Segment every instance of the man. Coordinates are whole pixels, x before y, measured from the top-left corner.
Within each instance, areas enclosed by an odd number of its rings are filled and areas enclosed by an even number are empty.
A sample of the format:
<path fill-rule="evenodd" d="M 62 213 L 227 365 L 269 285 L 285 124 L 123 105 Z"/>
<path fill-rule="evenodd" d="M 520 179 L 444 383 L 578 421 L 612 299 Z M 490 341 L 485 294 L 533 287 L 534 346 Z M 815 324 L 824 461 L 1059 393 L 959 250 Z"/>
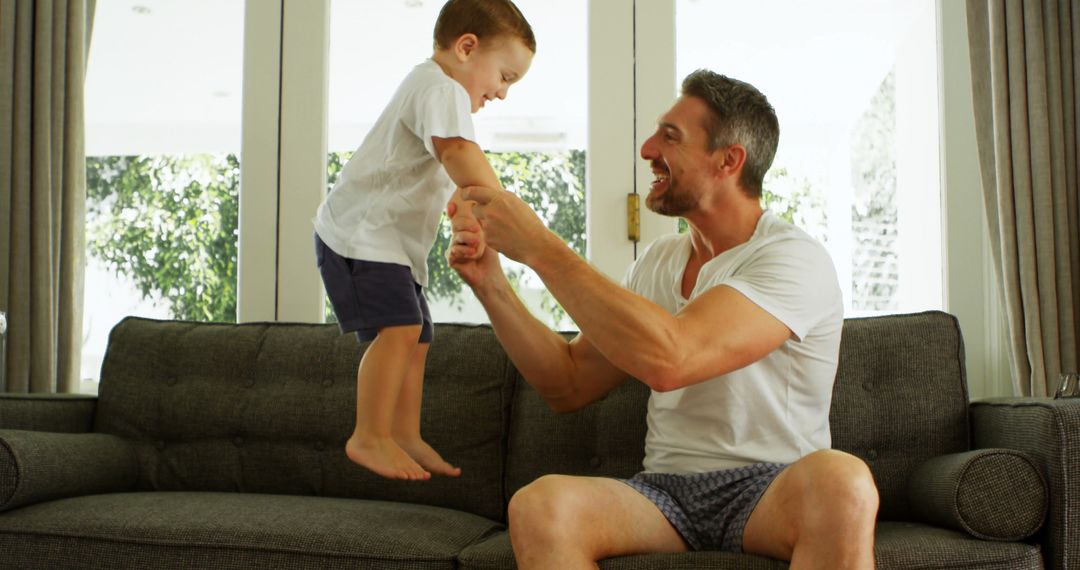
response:
<path fill-rule="evenodd" d="M 640 150 L 656 175 L 645 204 L 656 213 L 685 217 L 691 232 L 657 239 L 629 269 L 622 288 L 597 272 L 547 229 L 526 204 L 511 193 L 483 188 L 467 188 L 462 198 L 476 201 L 480 227 L 459 224 L 448 258 L 488 311 L 495 331 L 519 371 L 555 411 L 570 411 L 586 406 L 631 377 L 651 387 L 644 472 L 629 480 L 549 475 L 523 488 L 511 499 L 508 524 L 519 568 L 594 568 L 598 559 L 625 554 L 699 549 L 740 551 L 791 561 L 791 568 L 871 568 L 878 494 L 866 464 L 851 455 L 832 450 L 828 422 L 842 323 L 842 302 L 834 268 L 825 250 L 805 233 L 763 211 L 760 201 L 762 180 L 776 152 L 779 130 L 774 110 L 763 95 L 750 85 L 702 69 L 685 78 L 681 95 Z M 580 334 L 569 343 L 532 317 L 511 289 L 492 249 L 532 267 L 580 328 Z M 480 260 L 465 260 L 462 251 L 482 238 L 489 247 Z"/>

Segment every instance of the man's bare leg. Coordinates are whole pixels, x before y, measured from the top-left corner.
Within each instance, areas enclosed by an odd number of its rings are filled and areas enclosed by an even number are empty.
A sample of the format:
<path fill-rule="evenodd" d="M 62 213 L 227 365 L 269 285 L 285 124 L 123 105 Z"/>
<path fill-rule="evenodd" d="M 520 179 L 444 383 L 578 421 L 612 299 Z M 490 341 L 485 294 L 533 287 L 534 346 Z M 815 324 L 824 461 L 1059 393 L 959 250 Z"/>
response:
<path fill-rule="evenodd" d="M 823 450 L 811 454 L 795 462 L 777 476 L 762 497 L 750 517 L 744 530 L 743 545 L 744 551 L 790 561 L 792 570 L 821 569 L 853 569 L 866 570 L 874 568 L 874 528 L 879 502 L 878 493 L 869 469 L 860 459 L 841 451 Z"/>
<path fill-rule="evenodd" d="M 396 412 L 394 418 L 393 437 L 400 447 L 412 457 L 421 466 L 430 472 L 436 474 L 455 477 L 461 475 L 461 469 L 448 463 L 428 444 L 421 437 L 420 424 L 424 374 L 426 358 L 430 343 L 418 344 L 410 359 L 409 366 L 398 399 Z"/>
<path fill-rule="evenodd" d="M 654 552 L 680 552 L 689 549 L 680 534 L 673 528 L 659 509 L 636 490 L 621 482 L 606 478 L 548 475 L 538 479 L 515 494 L 509 505 L 509 523 L 511 540 L 518 568 L 522 570 L 555 568 L 568 570 L 597 568 L 596 561 L 618 555 Z"/>
<path fill-rule="evenodd" d="M 392 437 L 393 415 L 397 409 L 397 403 L 408 368 L 410 357 L 415 350 L 420 332 L 420 325 L 384 327 L 368 347 L 360 363 L 357 375 L 356 423 L 354 432 L 347 442 L 345 450 L 350 460 L 384 477 L 396 479 L 421 480 L 430 478 L 430 474 L 426 471 L 396 443 Z"/>

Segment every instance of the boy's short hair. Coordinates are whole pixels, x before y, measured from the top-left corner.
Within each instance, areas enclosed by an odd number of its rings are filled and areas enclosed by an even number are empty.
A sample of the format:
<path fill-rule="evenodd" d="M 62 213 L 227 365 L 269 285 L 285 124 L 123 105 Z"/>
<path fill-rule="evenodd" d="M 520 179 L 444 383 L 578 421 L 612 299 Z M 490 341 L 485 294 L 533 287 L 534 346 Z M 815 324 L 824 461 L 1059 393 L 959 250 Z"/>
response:
<path fill-rule="evenodd" d="M 449 49 L 463 34 L 472 33 L 481 39 L 511 36 L 520 39 L 532 53 L 536 52 L 536 42 L 532 28 L 518 8 L 509 0 L 449 0 L 442 8 L 437 19 L 434 31 L 434 39 L 435 49 Z"/>

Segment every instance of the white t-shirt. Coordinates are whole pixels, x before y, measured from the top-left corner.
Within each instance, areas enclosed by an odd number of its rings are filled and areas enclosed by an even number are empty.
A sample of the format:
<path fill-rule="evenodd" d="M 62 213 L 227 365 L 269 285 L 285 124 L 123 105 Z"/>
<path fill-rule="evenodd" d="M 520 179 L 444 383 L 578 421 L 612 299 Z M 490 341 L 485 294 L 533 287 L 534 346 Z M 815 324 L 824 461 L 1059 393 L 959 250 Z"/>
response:
<path fill-rule="evenodd" d="M 750 240 L 717 256 L 702 267 L 689 300 L 681 295 L 681 281 L 691 251 L 689 234 L 665 236 L 650 245 L 628 271 L 624 285 L 675 314 L 696 297 L 716 286 L 729 285 L 789 327 L 794 335 L 766 357 L 739 370 L 688 387 L 664 393 L 654 391 L 649 399 L 644 467 L 649 472 L 696 473 L 737 467 L 758 462 L 791 463 L 811 452 L 831 447 L 829 415 L 843 320 L 842 297 L 833 263 L 825 249 L 806 233 L 766 212 L 760 219 Z"/>
<path fill-rule="evenodd" d="M 453 183 L 436 157 L 431 137 L 475 139 L 469 95 L 462 85 L 444 73 L 437 63 L 429 59 L 414 68 L 404 80 L 358 149 L 342 169 L 335 185 L 318 209 L 314 222 L 316 232 L 331 250 L 347 258 L 399 264 L 410 267 L 414 278 L 421 286 L 427 287 L 427 256 L 434 243 L 441 215 L 454 189 Z"/>

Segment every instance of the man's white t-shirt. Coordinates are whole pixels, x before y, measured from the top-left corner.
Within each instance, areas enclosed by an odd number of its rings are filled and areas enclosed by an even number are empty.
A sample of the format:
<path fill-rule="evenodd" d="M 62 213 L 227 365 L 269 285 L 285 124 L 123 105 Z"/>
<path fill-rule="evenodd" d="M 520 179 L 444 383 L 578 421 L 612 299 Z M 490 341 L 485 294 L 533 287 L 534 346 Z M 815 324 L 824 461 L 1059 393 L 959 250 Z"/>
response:
<path fill-rule="evenodd" d="M 470 98 L 463 86 L 445 73 L 435 61 L 429 59 L 415 67 L 404 80 L 358 149 L 342 169 L 335 185 L 318 209 L 314 222 L 316 233 L 331 250 L 347 258 L 399 264 L 410 267 L 414 278 L 421 286 L 427 287 L 427 256 L 434 243 L 441 215 L 455 187 L 436 156 L 431 137 L 475 140 Z"/>
<path fill-rule="evenodd" d="M 738 291 L 789 327 L 793 334 L 784 344 L 761 360 L 733 372 L 685 388 L 663 393 L 654 391 L 649 399 L 644 467 L 647 472 L 696 473 L 732 468 L 760 462 L 791 463 L 811 452 L 831 447 L 829 415 L 843 320 L 843 303 L 834 265 L 824 247 L 801 230 L 765 212 L 750 240 L 717 256 L 702 267 L 689 300 L 681 295 L 681 281 L 691 250 L 689 234 L 665 236 L 652 243 L 628 271 L 623 284 L 674 314 L 712 287 L 727 286 Z M 738 324 L 716 322 L 717 328 Z"/>

